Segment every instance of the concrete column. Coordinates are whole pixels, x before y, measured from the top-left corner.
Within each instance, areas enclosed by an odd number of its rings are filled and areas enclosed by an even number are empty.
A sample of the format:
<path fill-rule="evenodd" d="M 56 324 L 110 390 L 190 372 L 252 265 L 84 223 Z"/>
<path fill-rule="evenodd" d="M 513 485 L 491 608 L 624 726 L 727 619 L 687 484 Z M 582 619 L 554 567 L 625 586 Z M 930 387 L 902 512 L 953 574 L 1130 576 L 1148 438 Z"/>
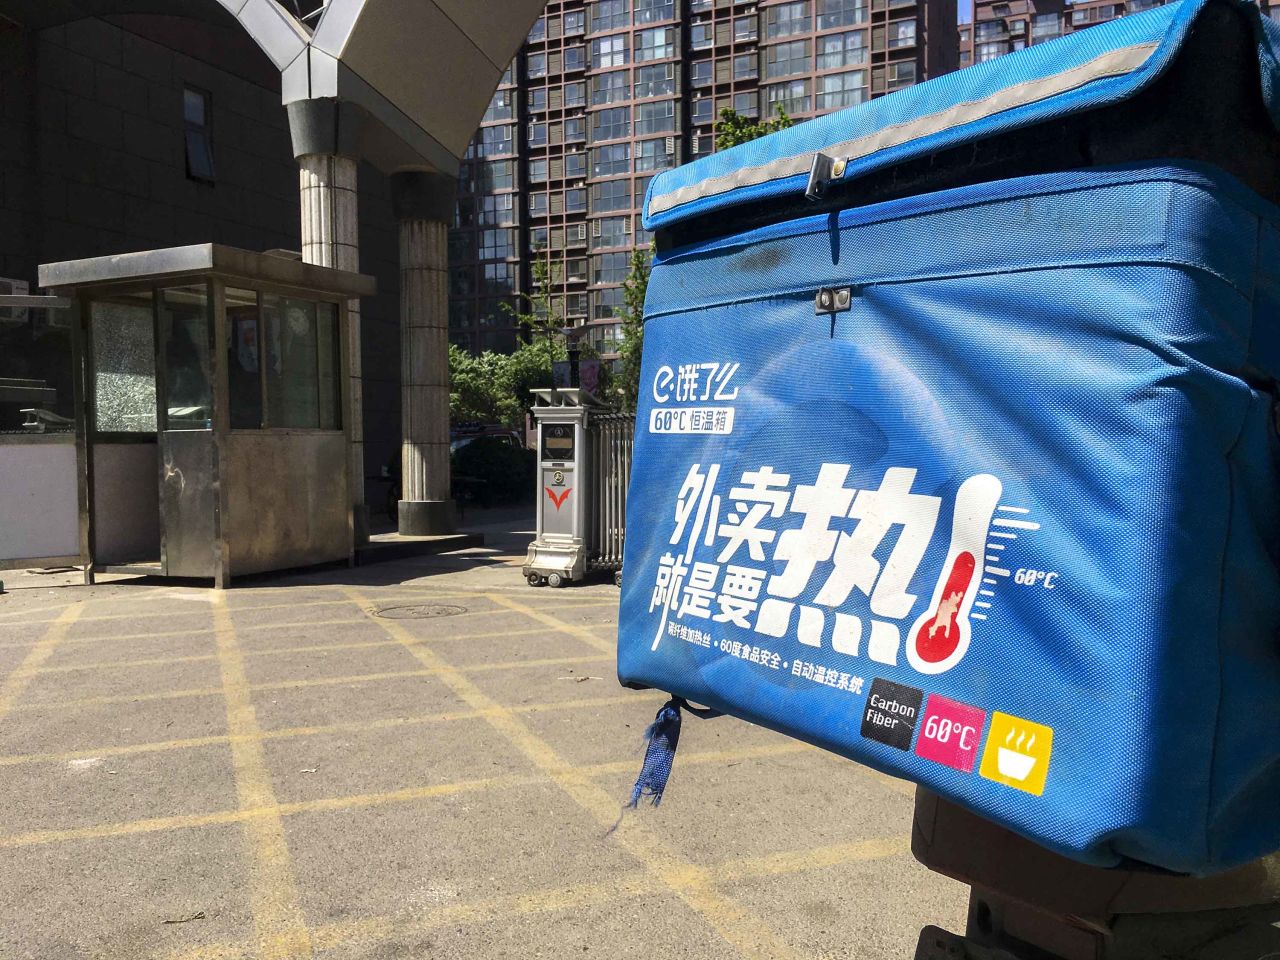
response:
<path fill-rule="evenodd" d="M 398 509 L 400 534 L 417 536 L 449 533 L 456 530 L 456 508 L 451 496 L 449 417 L 448 324 L 448 228 L 453 216 L 457 178 L 441 174 L 399 173 L 391 177 L 393 207 L 399 222 L 401 298 L 402 498 Z"/>
<path fill-rule="evenodd" d="M 318 153 L 299 156 L 302 254 L 304 262 L 355 272 L 359 270 L 357 161 L 350 157 Z M 350 431 L 349 464 L 357 544 L 367 543 L 369 535 L 368 509 L 365 500 L 364 428 L 363 421 L 360 300 L 348 302 L 349 408 Z"/>

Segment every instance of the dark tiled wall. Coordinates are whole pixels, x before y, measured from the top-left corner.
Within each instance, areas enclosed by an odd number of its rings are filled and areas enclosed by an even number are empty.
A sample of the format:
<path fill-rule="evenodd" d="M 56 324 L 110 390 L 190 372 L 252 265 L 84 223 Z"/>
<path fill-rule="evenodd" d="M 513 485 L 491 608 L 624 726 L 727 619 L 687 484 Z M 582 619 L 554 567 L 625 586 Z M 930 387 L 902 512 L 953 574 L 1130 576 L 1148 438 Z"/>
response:
<path fill-rule="evenodd" d="M 171 17 L 134 16 L 114 22 L 91 18 L 36 33 L 0 25 L 0 276 L 34 281 L 39 263 L 210 241 L 256 250 L 300 248 L 297 170 L 275 70 L 245 34 Z M 367 474 L 375 475 L 399 446 L 398 247 L 386 176 L 366 164 L 360 169 L 361 269 L 378 277 L 380 294 L 363 303 Z M 184 85 L 210 93 L 216 182 L 204 183 L 187 178 L 182 98 Z M 380 486 L 370 483 L 369 499 L 380 503 Z"/>

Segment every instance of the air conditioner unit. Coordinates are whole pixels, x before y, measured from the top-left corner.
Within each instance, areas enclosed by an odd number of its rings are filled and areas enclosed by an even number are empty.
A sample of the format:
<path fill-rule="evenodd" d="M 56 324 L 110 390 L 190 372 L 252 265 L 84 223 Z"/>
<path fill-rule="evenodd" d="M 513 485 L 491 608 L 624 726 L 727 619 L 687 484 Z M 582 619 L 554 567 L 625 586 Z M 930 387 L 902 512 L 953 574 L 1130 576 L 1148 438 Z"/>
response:
<path fill-rule="evenodd" d="M 29 319 L 29 310 L 24 307 L 6 307 L 0 309 L 0 325 L 9 326 L 22 326 L 27 324 Z M 28 281 L 6 278 L 0 278 L 0 295 L 29 295 L 29 285 Z M 52 313 L 56 311 L 41 311 L 45 313 Z"/>
<path fill-rule="evenodd" d="M 601 237 L 601 223 L 598 219 L 592 222 L 592 237 Z"/>
<path fill-rule="evenodd" d="M 675 137 L 671 136 L 664 137 L 665 151 L 668 155 L 673 155 L 675 152 Z"/>

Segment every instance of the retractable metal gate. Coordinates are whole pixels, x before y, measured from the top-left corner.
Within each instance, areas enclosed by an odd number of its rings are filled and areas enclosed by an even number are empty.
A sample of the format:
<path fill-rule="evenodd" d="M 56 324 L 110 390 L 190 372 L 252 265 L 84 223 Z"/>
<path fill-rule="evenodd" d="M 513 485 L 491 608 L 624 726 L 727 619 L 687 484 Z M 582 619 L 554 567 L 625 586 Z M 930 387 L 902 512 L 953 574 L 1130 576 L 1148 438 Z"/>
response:
<path fill-rule="evenodd" d="M 627 490 L 631 468 L 634 437 L 634 416 L 626 414 L 604 414 L 592 412 L 588 420 L 588 431 L 590 435 L 590 473 L 593 495 L 590 500 L 588 567 L 597 570 L 618 571 L 622 568 Z"/>

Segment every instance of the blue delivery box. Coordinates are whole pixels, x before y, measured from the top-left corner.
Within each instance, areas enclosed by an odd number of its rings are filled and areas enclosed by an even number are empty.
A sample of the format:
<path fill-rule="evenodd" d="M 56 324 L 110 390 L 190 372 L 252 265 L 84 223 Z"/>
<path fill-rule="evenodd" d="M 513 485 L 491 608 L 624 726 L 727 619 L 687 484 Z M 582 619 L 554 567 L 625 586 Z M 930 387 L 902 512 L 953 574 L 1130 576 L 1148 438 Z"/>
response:
<path fill-rule="evenodd" d="M 1280 234 L 1276 26 L 1235 0 L 1184 0 L 969 68 L 662 173 L 649 186 L 644 218 L 659 247 L 650 281 L 620 623 L 618 677 L 777 730 L 914 782 L 1066 856 L 1101 866 L 1137 861 L 1184 873 L 1214 872 L 1280 848 L 1280 428 Z"/>

